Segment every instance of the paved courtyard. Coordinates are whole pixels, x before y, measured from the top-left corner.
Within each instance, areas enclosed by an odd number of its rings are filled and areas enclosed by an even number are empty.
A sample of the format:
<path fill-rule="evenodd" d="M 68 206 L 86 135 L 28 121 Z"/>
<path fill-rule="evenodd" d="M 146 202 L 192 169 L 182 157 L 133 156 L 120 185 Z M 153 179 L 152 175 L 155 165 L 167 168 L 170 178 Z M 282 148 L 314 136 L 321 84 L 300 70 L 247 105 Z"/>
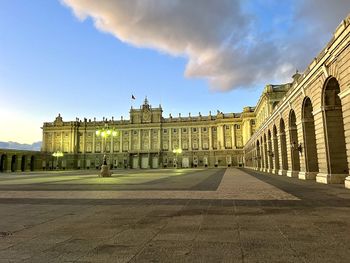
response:
<path fill-rule="evenodd" d="M 0 262 L 349 262 L 350 250 L 350 192 L 341 185 L 324 185 L 313 182 L 255 172 L 248 170 L 231 168 L 227 169 L 117 170 L 111 178 L 98 178 L 95 171 L 78 171 L 7 174 L 0 174 Z"/>

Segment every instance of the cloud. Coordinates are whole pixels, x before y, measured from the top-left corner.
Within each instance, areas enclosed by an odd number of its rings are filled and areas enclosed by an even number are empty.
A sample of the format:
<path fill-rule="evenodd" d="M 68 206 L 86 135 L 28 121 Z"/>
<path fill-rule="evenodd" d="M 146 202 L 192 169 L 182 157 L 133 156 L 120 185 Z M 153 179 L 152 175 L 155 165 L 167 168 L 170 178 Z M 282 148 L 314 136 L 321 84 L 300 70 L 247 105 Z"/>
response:
<path fill-rule="evenodd" d="M 126 43 L 142 48 L 150 48 L 176 56 L 185 56 L 188 60 L 184 75 L 191 78 L 204 78 L 208 80 L 212 89 L 223 90 L 248 87 L 263 83 L 289 80 L 296 68 L 303 70 L 331 36 L 330 34 L 345 16 L 350 9 L 350 2 L 346 0 L 329 1 L 325 0 L 293 1 L 281 1 L 287 3 L 284 7 L 276 0 L 265 1 L 259 0 L 252 1 L 234 0 L 174 0 L 170 1 L 144 0 L 113 1 L 109 0 L 60 0 L 67 6 L 71 8 L 76 16 L 82 20 L 91 17 L 99 30 L 113 34 L 117 38 Z"/>

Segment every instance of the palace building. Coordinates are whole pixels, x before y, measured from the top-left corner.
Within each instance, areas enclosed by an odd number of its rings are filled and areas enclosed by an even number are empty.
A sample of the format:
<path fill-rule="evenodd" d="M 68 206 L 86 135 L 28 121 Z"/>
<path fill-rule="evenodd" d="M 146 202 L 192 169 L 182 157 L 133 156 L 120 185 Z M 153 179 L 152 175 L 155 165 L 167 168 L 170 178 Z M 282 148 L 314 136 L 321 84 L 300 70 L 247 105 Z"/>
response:
<path fill-rule="evenodd" d="M 65 122 L 60 115 L 52 122 L 43 123 L 43 142 L 42 151 L 47 152 L 62 151 L 65 156 L 59 165 L 63 168 L 89 169 L 99 167 L 102 163 L 103 155 L 106 154 L 108 164 L 114 168 L 140 168 L 181 167 L 185 168 L 194 167 L 243 166 L 243 147 L 255 130 L 255 121 L 254 108 L 246 107 L 242 113 L 223 113 L 218 111 L 215 115 L 204 115 L 181 117 L 183 116 L 164 118 L 162 107 L 152 107 L 146 98 L 143 105 L 138 109 L 130 108 L 130 120 L 106 120 L 98 121 L 89 119 L 70 121 Z M 58 164 L 53 160 L 43 165 L 46 167 L 54 167 Z M 101 129 L 107 129 L 111 130 L 104 136 L 98 136 Z"/>
<path fill-rule="evenodd" d="M 314 180 L 321 183 L 341 183 L 350 189 L 350 15 L 336 29 L 332 38 L 323 50 L 311 62 L 304 72 L 294 74 L 292 82 L 280 85 L 266 85 L 255 107 L 245 107 L 241 113 L 226 113 L 218 112 L 214 114 L 191 116 L 164 117 L 162 107 L 152 107 L 146 99 L 139 109 L 130 109 L 129 120 L 106 120 L 98 121 L 89 119 L 70 121 L 64 121 L 60 115 L 52 122 L 43 123 L 43 144 L 41 153 L 28 153 L 0 150 L 0 171 L 14 171 L 40 169 L 52 169 L 56 167 L 63 169 L 94 169 L 100 167 L 105 153 L 109 165 L 114 168 L 218 167 L 241 166 L 265 172 L 302 179 Z M 52 152 L 62 151 L 65 157 L 59 158 L 52 157 Z M 99 136 L 102 130 L 104 136 Z"/>

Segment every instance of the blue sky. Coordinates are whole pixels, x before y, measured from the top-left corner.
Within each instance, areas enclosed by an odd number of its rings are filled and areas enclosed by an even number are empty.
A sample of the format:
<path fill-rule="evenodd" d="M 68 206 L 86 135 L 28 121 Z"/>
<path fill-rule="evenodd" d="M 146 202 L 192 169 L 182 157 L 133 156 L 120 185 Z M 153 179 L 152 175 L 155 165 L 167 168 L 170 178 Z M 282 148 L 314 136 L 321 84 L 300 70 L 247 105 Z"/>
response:
<path fill-rule="evenodd" d="M 156 35 L 146 35 L 134 40 L 135 30 L 123 35 L 123 42 L 118 39 L 119 29 L 108 28 L 103 32 L 95 27 L 94 19 L 89 6 L 80 6 L 86 13 L 86 20 L 80 20 L 75 16 L 70 8 L 55 0 L 0 0 L 0 124 L 0 141 L 13 141 L 30 143 L 41 140 L 41 126 L 44 121 L 53 121 L 59 112 L 66 121 L 84 117 L 100 119 L 113 116 L 118 120 L 122 114 L 127 119 L 131 103 L 131 94 L 136 95 L 135 107 L 141 105 L 146 95 L 152 105 L 156 106 L 161 103 L 166 117 L 172 112 L 173 117 L 179 113 L 196 115 L 200 112 L 207 115 L 209 111 L 240 112 L 244 106 L 254 106 L 258 99 L 265 83 L 287 79 L 272 77 L 279 69 L 261 72 L 267 75 L 268 79 L 230 79 L 224 87 L 218 81 L 211 83 L 210 79 L 218 70 L 204 71 L 200 68 L 200 73 L 185 73 L 190 60 L 197 60 L 200 42 L 193 44 L 194 53 L 179 52 L 176 46 L 169 47 L 167 40 L 158 39 Z M 268 34 L 272 43 L 284 43 L 288 30 L 293 27 L 293 16 L 295 9 L 290 0 L 280 4 L 276 1 L 271 1 L 262 8 L 262 1 L 252 1 L 242 7 L 241 15 L 245 16 L 252 15 L 256 17 L 248 23 L 246 29 L 255 26 L 253 37 L 257 42 L 262 34 Z M 244 65 L 249 69 L 253 69 L 252 74 L 261 74 L 251 65 L 257 64 L 252 61 L 255 55 L 254 46 L 244 51 L 252 54 L 243 62 L 238 75 L 245 76 Z M 330 36 L 321 31 L 320 42 L 315 45 L 317 50 Z M 235 65 L 230 65 L 221 70 L 227 74 L 235 73 Z M 306 61 L 294 61 L 290 58 L 291 65 L 303 65 Z M 209 49 L 211 50 L 224 38 L 220 36 Z M 252 33 L 241 31 L 244 36 Z M 240 45 L 252 45 L 244 41 Z M 152 40 L 144 44 L 144 39 Z M 308 61 L 315 55 L 310 54 Z M 296 30 L 294 34 L 302 34 Z M 222 67 L 226 62 L 217 66 Z"/>

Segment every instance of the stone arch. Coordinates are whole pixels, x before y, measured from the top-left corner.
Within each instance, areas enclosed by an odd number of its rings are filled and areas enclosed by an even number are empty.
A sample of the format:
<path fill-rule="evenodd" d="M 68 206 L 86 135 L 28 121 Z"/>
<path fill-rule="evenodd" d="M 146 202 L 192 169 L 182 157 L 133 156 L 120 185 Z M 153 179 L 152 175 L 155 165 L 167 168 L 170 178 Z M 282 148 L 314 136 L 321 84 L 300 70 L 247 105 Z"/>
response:
<path fill-rule="evenodd" d="M 307 173 L 318 172 L 318 163 L 316 143 L 316 139 L 315 126 L 313 112 L 313 106 L 310 97 L 305 97 L 303 101 L 302 108 L 302 115 L 303 133 L 304 145 L 303 149 L 305 157 L 305 170 Z"/>
<path fill-rule="evenodd" d="M 290 110 L 289 117 L 289 128 L 290 142 L 291 150 L 290 148 L 291 157 L 292 171 L 300 171 L 300 159 L 298 147 L 299 146 L 298 141 L 298 135 L 296 121 L 296 116 L 294 110 Z"/>
<path fill-rule="evenodd" d="M 35 165 L 34 167 L 35 157 L 32 155 L 30 159 L 30 170 L 33 171 L 34 171 L 34 170 Z"/>
<path fill-rule="evenodd" d="M 1 155 L 0 162 L 0 172 L 5 172 L 7 169 L 7 156 L 8 155 L 5 154 Z"/>
<path fill-rule="evenodd" d="M 21 171 L 25 171 L 26 167 L 26 157 L 24 154 L 21 158 Z"/>
<path fill-rule="evenodd" d="M 11 171 L 14 172 L 16 171 L 17 167 L 16 168 L 17 160 L 17 156 L 15 155 L 13 155 L 11 159 Z"/>
<path fill-rule="evenodd" d="M 280 134 L 281 152 L 281 156 L 282 170 L 288 170 L 288 166 L 287 151 L 286 137 L 285 128 L 285 123 L 282 117 L 280 120 Z"/>
<path fill-rule="evenodd" d="M 348 174 L 348 168 L 345 144 L 344 125 L 343 118 L 341 101 L 338 95 L 340 93 L 340 89 L 339 84 L 336 78 L 332 77 L 327 79 L 323 88 L 322 95 L 323 117 L 325 132 L 325 141 L 327 160 L 328 174 Z"/>
<path fill-rule="evenodd" d="M 272 106 L 272 110 L 274 110 L 278 104 L 279 102 L 280 101 L 277 101 L 273 102 Z"/>
<path fill-rule="evenodd" d="M 273 152 L 274 164 L 274 168 L 275 170 L 279 170 L 280 169 L 279 158 L 278 140 L 277 130 L 276 125 L 273 126 L 272 138 Z"/>
<path fill-rule="evenodd" d="M 268 153 L 268 161 L 269 167 L 267 168 L 271 169 L 269 170 L 274 169 L 273 160 L 272 142 L 272 138 L 270 128 L 268 131 L 267 141 Z"/>

